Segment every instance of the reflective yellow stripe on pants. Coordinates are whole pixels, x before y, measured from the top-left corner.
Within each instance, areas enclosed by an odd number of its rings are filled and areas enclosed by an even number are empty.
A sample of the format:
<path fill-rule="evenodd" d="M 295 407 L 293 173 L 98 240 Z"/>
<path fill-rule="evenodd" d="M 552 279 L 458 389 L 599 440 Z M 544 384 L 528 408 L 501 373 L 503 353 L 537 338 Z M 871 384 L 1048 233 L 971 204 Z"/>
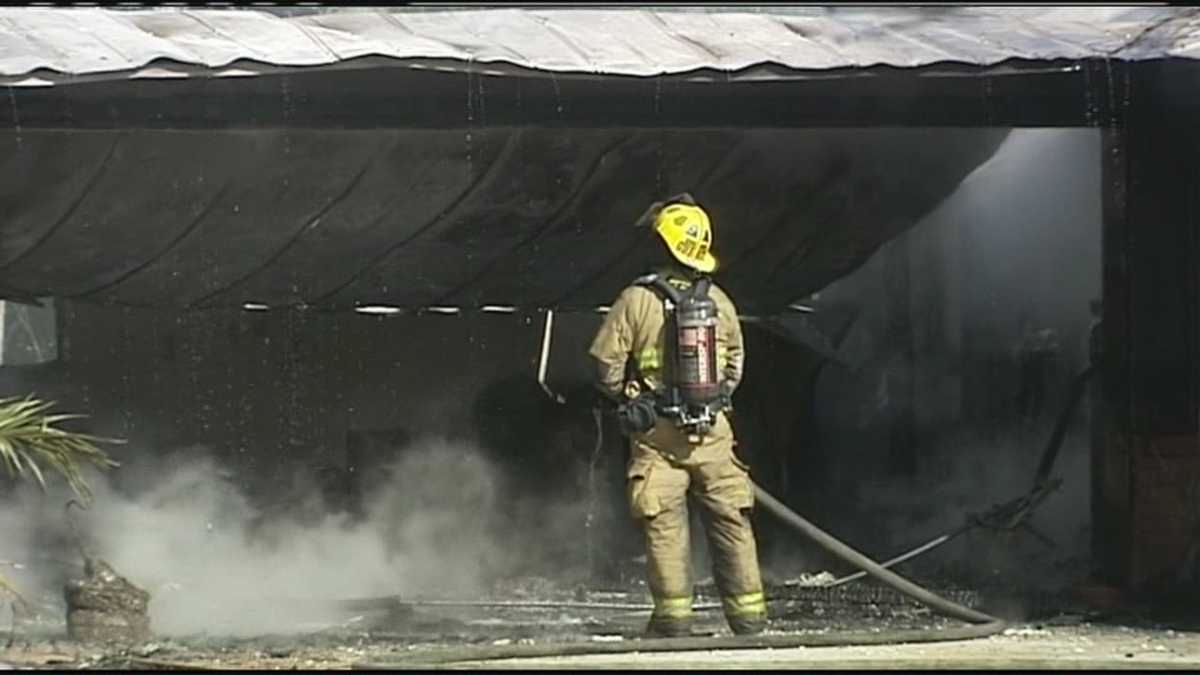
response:
<path fill-rule="evenodd" d="M 727 615 L 735 615 L 739 616 L 752 615 L 764 615 L 767 610 L 764 593 L 760 592 L 741 595 L 722 597 L 722 603 L 724 610 Z"/>
<path fill-rule="evenodd" d="M 654 615 L 659 617 L 676 619 L 687 618 L 692 614 L 692 597 L 680 597 L 678 598 L 655 598 L 654 605 L 655 603 Z"/>

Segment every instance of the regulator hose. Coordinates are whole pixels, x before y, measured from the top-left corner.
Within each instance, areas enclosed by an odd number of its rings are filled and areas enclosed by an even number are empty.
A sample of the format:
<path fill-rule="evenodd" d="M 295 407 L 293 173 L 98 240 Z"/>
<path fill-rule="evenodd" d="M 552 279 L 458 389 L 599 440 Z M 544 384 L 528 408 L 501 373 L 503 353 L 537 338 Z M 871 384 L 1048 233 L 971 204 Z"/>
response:
<path fill-rule="evenodd" d="M 766 510 L 813 541 L 823 549 L 905 595 L 946 616 L 963 620 L 972 625 L 935 629 L 914 629 L 828 634 L 762 634 L 750 636 L 651 638 L 614 642 L 589 642 L 474 646 L 417 652 L 402 658 L 385 662 L 355 664 L 362 669 L 425 668 L 456 663 L 519 658 L 539 658 L 605 654 L 809 647 L 925 643 L 982 638 L 1002 632 L 1007 625 L 1005 621 L 943 598 L 889 570 L 820 529 L 755 484 L 756 501 Z"/>

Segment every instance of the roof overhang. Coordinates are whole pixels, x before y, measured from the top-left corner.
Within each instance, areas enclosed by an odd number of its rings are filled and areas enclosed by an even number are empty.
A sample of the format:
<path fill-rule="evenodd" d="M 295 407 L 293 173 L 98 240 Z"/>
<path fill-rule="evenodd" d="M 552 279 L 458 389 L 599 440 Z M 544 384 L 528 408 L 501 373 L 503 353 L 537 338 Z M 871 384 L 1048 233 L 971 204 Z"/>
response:
<path fill-rule="evenodd" d="M 172 79 L 182 77 L 244 77 L 297 70 L 395 67 L 506 76 L 572 78 L 661 77 L 698 82 L 723 82 L 855 77 L 874 68 L 922 68 L 927 76 L 1022 73 L 1049 62 L 1106 59 L 1129 61 L 1200 57 L 1200 21 L 1196 8 L 1159 6 L 1097 7 L 819 7 L 796 10 L 744 7 L 742 11 L 694 12 L 635 9 L 482 9 L 427 11 L 350 8 L 286 18 L 255 10 L 159 9 L 128 11 L 82 8 L 0 8 L 0 85 L 47 86 L 127 79 Z"/>

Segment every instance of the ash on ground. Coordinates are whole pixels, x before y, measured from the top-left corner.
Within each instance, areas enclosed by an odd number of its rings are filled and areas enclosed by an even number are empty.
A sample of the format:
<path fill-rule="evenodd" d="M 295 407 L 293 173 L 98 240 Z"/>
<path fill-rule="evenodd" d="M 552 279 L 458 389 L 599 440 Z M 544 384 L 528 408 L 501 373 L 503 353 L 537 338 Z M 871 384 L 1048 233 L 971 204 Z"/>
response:
<path fill-rule="evenodd" d="M 474 645 L 493 645 L 638 639 L 646 624 L 650 599 L 642 583 L 584 587 L 540 578 L 521 578 L 497 584 L 487 597 L 474 597 L 460 604 L 423 606 L 418 598 L 369 599 L 348 603 L 343 616 L 302 632 L 246 638 L 200 635 L 169 638 L 146 637 L 133 643 L 72 641 L 67 638 L 66 626 L 45 614 L 56 609 L 43 603 L 34 616 L 24 616 L 16 625 L 14 644 L 0 661 L 28 667 L 121 668 L 164 668 L 194 665 L 244 667 L 336 667 L 367 659 L 381 659 L 415 650 Z M 832 588 L 782 583 L 767 585 L 771 608 L 770 632 L 823 633 L 844 631 L 879 631 L 899 629 L 934 629 L 959 623 L 939 616 L 890 589 L 861 581 Z M 694 630 L 697 635 L 730 635 L 719 608 L 696 612 Z M 932 590 L 949 599 L 973 608 L 984 608 L 985 600 L 978 591 L 934 586 Z M 719 597 L 711 582 L 696 584 L 694 597 L 698 605 L 719 604 Z M 498 606 L 463 606 L 472 603 L 496 602 Z M 580 607 L 576 605 L 600 605 L 604 608 Z"/>

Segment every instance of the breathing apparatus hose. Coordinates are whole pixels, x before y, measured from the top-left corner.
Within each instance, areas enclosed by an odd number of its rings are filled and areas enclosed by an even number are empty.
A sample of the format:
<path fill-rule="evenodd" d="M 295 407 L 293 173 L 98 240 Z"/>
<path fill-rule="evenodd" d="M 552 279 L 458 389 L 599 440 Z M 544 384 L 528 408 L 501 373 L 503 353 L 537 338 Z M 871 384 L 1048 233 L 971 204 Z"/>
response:
<path fill-rule="evenodd" d="M 926 643 L 983 638 L 1002 632 L 1007 626 L 1004 620 L 945 599 L 886 568 L 820 529 L 755 484 L 757 504 L 828 552 L 899 592 L 943 615 L 965 621 L 970 625 L 933 629 L 910 629 L 830 634 L 764 634 L 745 636 L 654 638 L 617 641 L 473 646 L 414 652 L 402 658 L 385 662 L 355 664 L 362 669 L 425 668 L 447 664 L 519 658 L 539 658 L 607 654 L 777 648 Z M 596 416 L 597 427 L 603 426 Z"/>

